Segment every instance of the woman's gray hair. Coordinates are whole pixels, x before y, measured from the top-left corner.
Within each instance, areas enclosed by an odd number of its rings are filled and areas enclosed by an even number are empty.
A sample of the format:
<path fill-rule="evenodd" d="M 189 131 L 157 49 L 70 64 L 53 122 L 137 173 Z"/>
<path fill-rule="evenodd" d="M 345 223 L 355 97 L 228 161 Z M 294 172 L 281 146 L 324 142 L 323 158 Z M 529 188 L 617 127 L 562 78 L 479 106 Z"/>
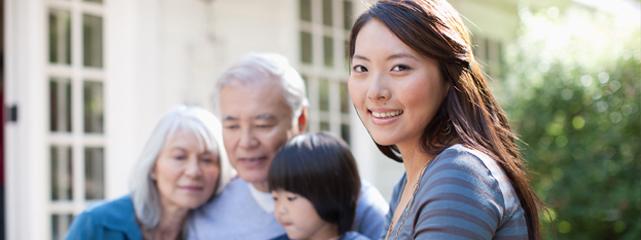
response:
<path fill-rule="evenodd" d="M 215 192 L 212 197 L 219 194 L 235 173 L 230 164 L 222 140 L 222 132 L 220 122 L 211 112 L 199 107 L 179 105 L 164 115 L 154 128 L 142 151 L 130 180 L 130 186 L 131 194 L 137 218 L 142 224 L 145 229 L 152 229 L 156 227 L 160 220 L 161 214 L 160 198 L 156 184 L 151 175 L 160 152 L 165 146 L 167 140 L 179 130 L 187 131 L 192 133 L 198 137 L 200 142 L 208 151 L 216 151 L 219 153 L 220 173 Z"/>
<path fill-rule="evenodd" d="M 261 81 L 278 81 L 283 90 L 285 99 L 292 111 L 292 119 L 296 119 L 308 105 L 305 83 L 299 73 L 292 67 L 284 56 L 273 53 L 250 53 L 225 71 L 218 80 L 216 86 L 214 93 L 214 98 L 215 106 L 218 112 L 219 95 L 220 91 L 226 86 L 237 81 L 244 84 L 249 84 Z"/>

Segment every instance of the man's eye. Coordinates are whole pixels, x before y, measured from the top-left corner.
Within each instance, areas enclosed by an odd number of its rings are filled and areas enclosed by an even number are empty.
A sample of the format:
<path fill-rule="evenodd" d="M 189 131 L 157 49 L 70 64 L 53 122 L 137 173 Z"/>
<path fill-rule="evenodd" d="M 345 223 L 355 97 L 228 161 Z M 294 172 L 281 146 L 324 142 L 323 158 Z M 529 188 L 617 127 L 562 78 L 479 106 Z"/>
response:
<path fill-rule="evenodd" d="M 228 125 L 223 127 L 226 129 L 233 130 L 240 128 L 239 127 L 239 125 Z"/>
<path fill-rule="evenodd" d="M 361 73 L 363 72 L 367 72 L 368 71 L 367 68 L 363 67 L 365 66 L 359 65 L 355 65 L 352 69 L 353 71 Z"/>

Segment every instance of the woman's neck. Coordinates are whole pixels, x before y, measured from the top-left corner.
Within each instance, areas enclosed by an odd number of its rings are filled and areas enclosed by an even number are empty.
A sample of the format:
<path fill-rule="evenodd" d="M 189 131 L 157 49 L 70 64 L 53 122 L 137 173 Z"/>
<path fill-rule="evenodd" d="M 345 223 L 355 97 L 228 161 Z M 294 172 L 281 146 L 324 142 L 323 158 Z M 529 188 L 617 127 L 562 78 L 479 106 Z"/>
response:
<path fill-rule="evenodd" d="M 178 239 L 183 229 L 183 225 L 186 219 L 189 209 L 183 208 L 170 204 L 168 204 L 161 200 L 162 210 L 161 214 L 161 218 L 157 226 L 153 229 L 148 232 L 145 232 L 145 239 L 172 239 L 170 240 Z"/>
<path fill-rule="evenodd" d="M 418 178 L 422 171 L 426 166 L 434 157 L 434 156 L 423 151 L 419 141 L 412 141 L 414 142 L 397 144 L 403 160 L 403 164 L 407 174 L 407 183 L 414 183 L 419 180 Z"/>

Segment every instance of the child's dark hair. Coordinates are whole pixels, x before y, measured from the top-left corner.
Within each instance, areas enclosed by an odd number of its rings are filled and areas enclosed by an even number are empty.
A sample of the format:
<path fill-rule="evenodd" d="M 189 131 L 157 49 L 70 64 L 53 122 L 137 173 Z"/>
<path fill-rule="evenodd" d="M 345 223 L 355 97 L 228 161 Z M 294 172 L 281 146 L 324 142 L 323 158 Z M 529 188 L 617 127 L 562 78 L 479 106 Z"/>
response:
<path fill-rule="evenodd" d="M 344 141 L 325 133 L 307 133 L 295 137 L 279 150 L 271 165 L 268 178 L 270 190 L 285 190 L 303 196 L 311 202 L 319 216 L 325 221 L 338 225 L 338 233 L 342 235 L 351 229 L 355 214 L 356 205 L 360 189 L 360 179 L 356 163 L 350 149 Z"/>

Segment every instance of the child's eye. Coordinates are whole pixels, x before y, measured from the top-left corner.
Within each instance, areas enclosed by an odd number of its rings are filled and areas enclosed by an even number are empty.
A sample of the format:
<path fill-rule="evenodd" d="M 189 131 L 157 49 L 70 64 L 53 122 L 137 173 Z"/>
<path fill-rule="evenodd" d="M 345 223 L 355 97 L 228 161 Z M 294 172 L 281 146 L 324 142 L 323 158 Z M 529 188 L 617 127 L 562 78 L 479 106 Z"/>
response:
<path fill-rule="evenodd" d="M 367 68 L 362 65 L 357 65 L 353 66 L 352 70 L 355 72 L 361 73 L 363 72 L 367 72 L 368 70 Z"/>
<path fill-rule="evenodd" d="M 296 200 L 298 197 L 296 196 L 289 196 L 288 195 L 287 200 L 291 202 L 292 201 Z"/>
<path fill-rule="evenodd" d="M 394 65 L 396 66 L 392 67 L 391 71 L 395 72 L 406 71 L 404 70 L 408 70 L 412 69 L 408 66 L 403 64 L 398 64 L 400 65 Z"/>

